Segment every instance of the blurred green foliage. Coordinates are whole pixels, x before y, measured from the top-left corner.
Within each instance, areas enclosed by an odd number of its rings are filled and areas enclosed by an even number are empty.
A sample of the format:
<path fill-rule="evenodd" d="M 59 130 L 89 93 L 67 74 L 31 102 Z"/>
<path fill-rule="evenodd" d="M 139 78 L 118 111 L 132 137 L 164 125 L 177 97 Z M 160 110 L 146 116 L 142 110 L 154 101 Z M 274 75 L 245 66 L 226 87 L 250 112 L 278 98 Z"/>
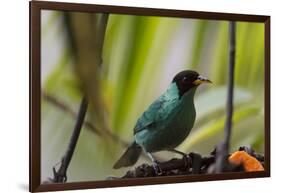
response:
<path fill-rule="evenodd" d="M 227 70 L 228 58 L 228 21 L 186 19 L 162 17 L 131 16 L 127 15 L 109 15 L 102 56 L 102 65 L 98 67 L 94 61 L 95 54 L 91 52 L 91 46 L 87 51 L 87 64 L 90 71 L 85 79 L 79 72 L 81 61 L 74 57 L 69 41 L 63 12 L 51 11 L 42 11 L 42 37 L 41 42 L 42 52 L 41 86 L 44 93 L 56 99 L 70 108 L 73 112 L 77 112 L 84 90 L 90 90 L 92 97 L 91 101 L 100 100 L 98 105 L 92 105 L 86 119 L 100 131 L 101 135 L 97 135 L 90 126 L 84 125 L 72 160 L 68 172 L 68 181 L 79 181 L 102 180 L 111 175 L 121 175 L 125 170 L 113 170 L 112 165 L 125 149 L 124 141 L 129 143 L 133 137 L 133 128 L 137 119 L 150 103 L 158 97 L 167 87 L 176 73 L 184 69 L 194 69 L 213 81 L 213 85 L 203 86 L 198 91 L 195 97 L 195 102 L 197 113 L 196 123 L 189 137 L 180 145 L 179 149 L 186 152 L 193 151 L 203 154 L 209 154 L 217 143 L 222 139 L 225 115 Z M 244 145 L 252 145 L 257 152 L 264 152 L 264 27 L 263 23 L 237 22 L 237 48 L 235 74 L 235 86 L 233 128 L 231 146 L 232 150 Z M 52 167 L 59 161 L 67 146 L 75 121 L 66 110 L 42 97 L 41 114 L 42 123 L 41 134 L 41 161 L 42 181 L 48 177 L 52 176 Z M 95 41 L 95 32 L 100 14 L 84 14 L 84 18 L 79 20 L 76 31 L 84 30 L 89 39 L 93 33 L 93 40 L 84 41 L 83 46 Z M 160 156 L 166 160 L 175 155 L 161 151 Z M 138 163 L 146 161 L 145 156 Z M 96 66 L 91 69 L 91 64 Z"/>

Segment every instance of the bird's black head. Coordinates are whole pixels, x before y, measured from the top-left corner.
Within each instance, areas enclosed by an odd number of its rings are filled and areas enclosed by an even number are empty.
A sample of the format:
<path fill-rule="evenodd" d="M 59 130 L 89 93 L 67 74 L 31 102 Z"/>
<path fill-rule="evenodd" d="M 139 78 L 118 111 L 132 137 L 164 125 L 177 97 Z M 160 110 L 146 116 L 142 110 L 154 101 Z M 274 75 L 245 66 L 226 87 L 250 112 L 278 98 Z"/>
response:
<path fill-rule="evenodd" d="M 191 70 L 187 70 L 179 72 L 175 77 L 174 76 L 173 82 L 175 82 L 179 90 L 179 93 L 180 97 L 185 93 L 191 89 L 191 88 L 199 86 L 202 83 L 206 82 L 211 83 L 211 81 L 201 76 L 196 72 Z"/>

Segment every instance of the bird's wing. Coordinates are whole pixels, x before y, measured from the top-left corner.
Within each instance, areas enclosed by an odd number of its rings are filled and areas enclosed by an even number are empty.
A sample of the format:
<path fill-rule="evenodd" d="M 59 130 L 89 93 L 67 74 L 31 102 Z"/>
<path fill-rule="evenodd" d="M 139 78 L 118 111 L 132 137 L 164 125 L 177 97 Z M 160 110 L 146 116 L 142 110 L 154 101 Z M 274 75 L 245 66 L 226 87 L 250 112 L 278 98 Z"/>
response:
<path fill-rule="evenodd" d="M 169 113 L 172 109 L 173 106 L 175 105 L 176 99 L 169 99 L 163 96 L 161 96 L 149 106 L 149 107 L 142 115 L 138 120 L 134 129 L 134 134 L 135 134 L 145 129 L 155 128 L 157 124 L 158 125 L 161 124 L 162 121 L 166 120 Z"/>

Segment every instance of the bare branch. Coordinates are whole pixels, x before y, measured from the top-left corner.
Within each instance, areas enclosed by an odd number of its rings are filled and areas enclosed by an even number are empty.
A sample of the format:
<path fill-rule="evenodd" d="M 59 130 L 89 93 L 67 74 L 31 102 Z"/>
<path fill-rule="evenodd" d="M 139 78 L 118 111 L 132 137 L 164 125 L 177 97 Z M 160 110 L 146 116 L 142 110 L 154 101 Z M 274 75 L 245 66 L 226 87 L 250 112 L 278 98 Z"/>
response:
<path fill-rule="evenodd" d="M 85 117 L 88 106 L 88 99 L 93 98 L 97 99 L 97 100 L 90 100 L 92 104 L 97 102 L 98 100 L 98 95 L 96 94 L 98 82 L 95 75 L 97 67 L 102 65 L 102 52 L 105 34 L 108 18 L 108 14 L 100 14 L 100 22 L 96 24 L 93 29 L 81 27 L 81 21 L 87 22 L 91 22 L 91 16 L 95 19 L 97 18 L 97 15 L 93 15 L 77 13 L 65 13 L 64 16 L 68 33 L 69 39 L 75 60 L 78 73 L 80 78 L 83 83 L 85 93 L 83 98 L 81 102 L 76 122 L 69 144 L 65 153 L 62 158 L 60 167 L 58 171 L 53 167 L 54 178 L 50 181 L 63 183 L 67 181 L 67 177 L 66 173 L 75 149 L 82 127 Z M 64 105 L 60 105 L 57 100 L 53 100 L 54 104 L 58 105 L 65 110 L 70 110 Z M 93 32 L 97 34 L 93 37 Z M 72 115 L 75 114 L 70 111 Z M 98 133 L 97 129 L 94 130 Z"/>
<path fill-rule="evenodd" d="M 229 24 L 229 58 L 228 79 L 228 85 L 227 96 L 226 111 L 225 132 L 225 137 L 221 144 L 220 143 L 217 147 L 217 151 L 216 168 L 214 172 L 219 173 L 223 171 L 227 164 L 227 156 L 229 153 L 229 149 L 231 133 L 232 124 L 233 104 L 234 79 L 235 58 L 236 40 L 236 25 L 234 21 L 230 21 Z"/>
<path fill-rule="evenodd" d="M 205 174 L 212 173 L 215 165 L 216 159 L 216 154 L 215 156 L 216 151 L 214 151 L 208 156 L 204 157 L 199 154 L 195 153 L 191 153 L 181 159 L 175 158 L 165 162 L 159 162 L 159 167 L 161 168 L 162 174 L 159 176 L 167 176 L 184 175 L 201 174 Z M 153 177 L 157 176 L 152 165 L 147 164 L 143 164 L 138 166 L 132 170 L 127 171 L 126 174 L 121 177 L 115 177 L 111 176 L 106 179 L 110 180 L 129 178 L 134 178 Z M 243 146 L 238 149 L 238 151 L 244 151 L 255 158 L 264 166 L 264 155 L 259 154 L 254 151 L 251 147 L 247 147 Z M 223 172 L 245 172 L 243 165 L 234 165 L 228 164 L 228 168 Z"/>
<path fill-rule="evenodd" d="M 110 138 L 114 141 L 121 144 L 122 146 L 127 147 L 128 147 L 129 143 L 125 141 L 115 134 L 106 128 L 102 131 L 101 131 L 97 128 L 90 122 L 86 120 L 85 119 L 84 124 L 85 128 L 89 129 L 92 132 L 99 136 L 101 136 L 104 134 Z M 45 100 L 56 107 L 72 116 L 74 118 L 78 117 L 77 116 L 77 113 L 76 113 L 64 102 L 53 96 L 44 91 L 43 90 L 42 95 L 43 99 Z"/>
<path fill-rule="evenodd" d="M 53 182 L 65 182 L 67 181 L 67 177 L 66 173 L 70 162 L 77 143 L 80 133 L 86 113 L 88 105 L 87 99 L 84 97 L 81 102 L 80 106 L 79 111 L 75 125 L 69 144 L 67 149 L 63 157 L 62 158 L 60 167 L 58 171 L 55 170 L 55 168 L 53 168 L 54 176 Z"/>

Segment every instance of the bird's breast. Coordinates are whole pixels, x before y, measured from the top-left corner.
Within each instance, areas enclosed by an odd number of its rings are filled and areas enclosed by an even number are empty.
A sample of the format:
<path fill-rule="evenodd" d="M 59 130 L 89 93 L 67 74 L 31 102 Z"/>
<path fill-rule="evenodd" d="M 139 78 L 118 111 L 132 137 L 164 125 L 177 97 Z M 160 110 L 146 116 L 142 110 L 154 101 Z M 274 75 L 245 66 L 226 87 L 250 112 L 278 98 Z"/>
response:
<path fill-rule="evenodd" d="M 178 110 L 175 114 L 171 116 L 172 118 L 169 122 L 169 123 L 165 129 L 168 132 L 171 139 L 169 140 L 175 142 L 175 147 L 179 145 L 188 135 L 193 127 L 195 120 L 196 114 L 194 106 L 193 101 L 189 101 L 191 102 L 182 103 L 179 105 L 179 109 Z"/>
<path fill-rule="evenodd" d="M 195 119 L 195 109 L 192 101 L 184 103 L 180 102 L 172 104 L 171 102 L 170 107 L 166 106 L 165 113 L 165 117 L 164 121 L 160 123 L 155 125 L 154 128 L 144 130 L 136 134 L 136 141 L 148 152 L 155 152 L 167 149 L 171 149 L 174 148 L 184 141 L 184 140 L 188 135 L 193 126 Z"/>

